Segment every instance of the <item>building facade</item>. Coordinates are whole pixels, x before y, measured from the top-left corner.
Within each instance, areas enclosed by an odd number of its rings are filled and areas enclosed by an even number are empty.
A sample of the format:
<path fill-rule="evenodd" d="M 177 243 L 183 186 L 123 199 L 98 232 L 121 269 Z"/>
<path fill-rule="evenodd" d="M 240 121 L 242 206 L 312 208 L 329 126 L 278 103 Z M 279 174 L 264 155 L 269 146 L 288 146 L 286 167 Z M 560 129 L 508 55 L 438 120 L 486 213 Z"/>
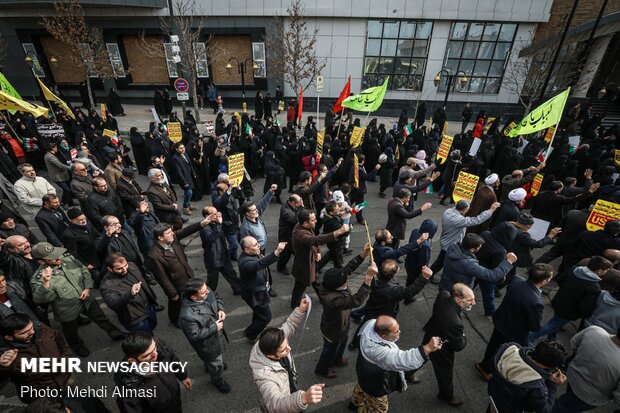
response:
<path fill-rule="evenodd" d="M 305 0 L 304 9 L 309 32 L 318 29 L 316 49 L 318 58 L 327 60 L 321 75 L 325 78 L 321 101 L 328 102 L 338 97 L 349 75 L 352 93 L 382 83 L 386 76 L 390 76 L 385 108 L 401 106 L 403 101 L 416 102 L 421 100 L 441 104 L 445 98 L 446 80 L 445 71 L 437 87 L 435 80 L 443 68 L 453 74 L 461 72 L 467 76 L 451 88 L 449 102 L 470 101 L 481 106 L 518 112 L 521 79 L 513 79 L 514 73 L 508 75 L 509 70 L 520 58 L 521 50 L 531 44 L 538 26 L 551 20 L 552 0 Z M 216 59 L 211 57 L 204 46 L 197 69 L 198 77 L 204 85 L 214 81 L 224 98 L 233 99 L 241 96 L 241 75 L 235 70 L 226 69 L 227 62 L 233 57 L 242 62 L 251 59 L 259 69 L 247 68 L 243 81 L 249 97 L 258 89 L 274 93 L 276 85 L 282 85 L 286 97 L 296 93 L 276 75 L 278 69 L 271 66 L 265 44 L 265 36 L 285 36 L 288 0 L 196 0 L 196 13 L 207 17 L 201 41 L 209 41 L 209 49 L 220 50 Z M 92 79 L 96 95 L 106 95 L 108 87 L 115 87 L 123 98 L 142 100 L 151 99 L 155 87 L 170 87 L 178 75 L 172 57 L 172 43 L 160 30 L 160 18 L 168 16 L 168 0 L 81 0 L 90 24 L 101 28 L 116 78 L 111 80 Z M 23 95 L 39 94 L 33 75 L 44 76 L 48 84 L 57 84 L 66 96 L 77 96 L 77 84 L 85 78 L 67 48 L 47 34 L 40 23 L 40 15 L 51 11 L 51 1 L 0 0 L 1 31 L 8 44 L 8 58 L 3 64 L 3 72 Z M 28 51 L 36 60 L 32 70 L 23 62 Z M 303 97 L 316 98 L 316 88 L 310 84 Z M 148 51 L 158 48 L 165 53 L 153 54 Z M 317 99 L 306 99 L 311 105 Z"/>

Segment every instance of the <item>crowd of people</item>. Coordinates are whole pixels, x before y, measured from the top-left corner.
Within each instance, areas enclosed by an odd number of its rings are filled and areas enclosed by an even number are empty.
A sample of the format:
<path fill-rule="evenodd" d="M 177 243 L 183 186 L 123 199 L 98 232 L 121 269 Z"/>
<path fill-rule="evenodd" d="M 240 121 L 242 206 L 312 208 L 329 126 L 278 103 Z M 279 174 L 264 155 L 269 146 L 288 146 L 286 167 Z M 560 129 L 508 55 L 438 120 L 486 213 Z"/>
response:
<path fill-rule="evenodd" d="M 323 131 L 311 115 L 302 126 L 294 100 L 289 103 L 286 126 L 280 126 L 272 111 L 270 94 L 256 93 L 255 115 L 231 113 L 229 124 L 218 109 L 213 134 L 202 134 L 190 111 L 184 114 L 181 141 L 172 142 L 165 123 L 179 120 L 163 97 L 156 111 L 164 120 L 143 133 L 132 127 L 126 146 L 112 114 L 74 109 L 75 119 L 58 107 L 53 120 L 18 112 L 2 116 L 0 157 L 0 379 L 37 388 L 63 388 L 76 379 L 67 373 L 30 372 L 19 369 L 23 358 L 93 356 L 79 334 L 80 327 L 93 321 L 115 342 L 127 363 L 179 361 L 176 350 L 157 336 L 161 329 L 179 329 L 202 361 L 214 387 L 226 395 L 233 387 L 225 380 L 226 314 L 244 303 L 252 310 L 243 335 L 252 346 L 249 365 L 261 399 L 255 401 L 265 413 L 296 413 L 322 401 L 326 384 L 349 364 L 344 350 L 357 351 L 355 370 L 357 378 L 348 407 L 357 412 L 388 412 L 388 396 L 421 381 L 415 373 L 430 361 L 437 383 L 439 402 L 455 408 L 465 403 L 453 386 L 457 354 L 467 346 L 466 315 L 476 304 L 475 288 L 480 287 L 484 310 L 494 327 L 480 362 L 470 366 L 488 383 L 489 412 L 584 412 L 612 402 L 620 406 L 620 220 L 609 219 L 599 231 L 589 231 L 585 225 L 596 200 L 620 203 L 620 187 L 615 160 L 617 128 L 604 129 L 578 104 L 565 113 L 548 156 L 544 132 L 511 139 L 503 132 L 514 121 L 497 116 L 488 124 L 484 111 L 477 114 L 473 130 L 468 128 L 472 114 L 471 103 L 463 109 L 461 133 L 456 134 L 446 161 L 436 157 L 447 117 L 443 108 L 437 109 L 428 128 L 424 104 L 410 123 L 405 109 L 394 126 L 368 122 L 360 147 L 351 147 L 350 135 L 362 122 L 346 109 L 337 113 L 328 108 Z M 140 390 L 159 388 L 158 396 L 117 397 L 121 412 L 182 412 L 180 388 L 193 389 L 187 372 L 143 375 L 121 371 L 113 377 L 117 385 Z M 318 309 L 323 346 L 314 372 L 318 379 L 298 377 L 290 342 L 306 323 L 311 300 Z M 422 292 L 438 289 L 430 317 L 414 343 L 400 343 L 399 312 Z M 60 409 L 106 411 L 100 400 L 39 397 L 16 392 L 32 413 Z M 351 248 L 351 236 L 367 237 L 363 212 L 370 181 L 379 181 L 379 192 L 372 202 L 385 202 L 386 222 L 372 224 L 374 240 L 357 252 Z M 271 298 L 277 297 L 271 270 L 294 279 L 290 302 L 291 312 L 282 326 L 272 326 Z M 473 199 L 453 199 L 454 184 L 462 170 L 480 178 Z M 194 270 L 180 241 L 194 234 L 200 237 L 205 269 Z M 420 193 L 436 193 L 446 207 L 439 222 L 423 216 L 434 204 L 414 205 Z M 228 172 L 228 156 L 244 153 L 243 181 L 238 185 Z M 261 218 L 272 201 L 280 206 L 277 232 Z M 217 293 L 220 273 L 239 300 L 227 304 Z M 61 124 L 65 132 L 55 137 L 43 134 L 36 125 Z M 360 266 L 366 272 L 356 292 L 349 287 L 349 279 Z M 557 333 L 571 323 L 576 328 L 570 342 L 558 341 Z M 468 152 L 480 124 L 484 132 L 478 152 L 472 156 Z M 530 230 L 540 220 L 549 224 L 542 238 L 536 239 Z M 532 182 L 537 174 L 545 174 L 538 193 L 532 192 Z M 552 318 L 545 317 L 545 296 L 551 294 Z M 260 177 L 266 181 L 258 197 L 254 185 Z M 139 174 L 149 178 L 145 189 L 135 180 Z M 163 326 L 158 312 L 166 311 L 170 325 Z M 582 137 L 576 148 L 568 139 L 576 133 Z M 408 220 L 419 219 L 418 227 L 408 230 Z M 432 240 L 439 236 L 439 249 L 432 251 Z M 392 187 L 390 201 L 380 201 Z M 534 259 L 532 249 L 546 250 Z M 406 274 L 404 286 L 396 280 Z M 363 229 L 352 233 L 353 224 Z"/>

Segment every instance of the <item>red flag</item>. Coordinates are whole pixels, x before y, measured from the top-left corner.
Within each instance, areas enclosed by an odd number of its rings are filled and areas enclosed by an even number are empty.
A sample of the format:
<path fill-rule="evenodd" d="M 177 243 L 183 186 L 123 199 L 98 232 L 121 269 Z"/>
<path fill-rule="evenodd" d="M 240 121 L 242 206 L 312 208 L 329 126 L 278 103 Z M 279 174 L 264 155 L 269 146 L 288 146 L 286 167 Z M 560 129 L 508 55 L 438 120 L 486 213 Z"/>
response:
<path fill-rule="evenodd" d="M 351 77 L 349 76 L 348 80 L 338 99 L 334 105 L 333 110 L 336 114 L 337 113 L 343 110 L 342 103 L 345 99 L 349 97 L 350 93 L 350 83 Z"/>
<path fill-rule="evenodd" d="M 297 117 L 300 121 L 302 117 L 303 107 L 303 91 L 301 85 L 300 86 L 300 92 Z"/>

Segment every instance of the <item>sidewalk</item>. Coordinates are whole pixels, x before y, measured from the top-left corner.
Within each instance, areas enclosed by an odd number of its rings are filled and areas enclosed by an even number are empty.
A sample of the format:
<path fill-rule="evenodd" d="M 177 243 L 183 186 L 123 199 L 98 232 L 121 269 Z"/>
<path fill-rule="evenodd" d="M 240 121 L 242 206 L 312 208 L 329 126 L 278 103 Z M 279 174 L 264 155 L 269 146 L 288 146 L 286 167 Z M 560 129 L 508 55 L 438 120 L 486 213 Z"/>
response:
<path fill-rule="evenodd" d="M 131 127 L 137 127 L 139 131 L 143 133 L 148 131 L 150 122 L 154 121 L 150 106 L 146 105 L 123 104 L 125 110 L 126 116 L 122 116 L 116 117 L 120 131 L 123 135 L 128 135 Z M 214 121 L 216 116 L 212 112 L 212 108 L 206 108 L 199 111 L 200 115 L 200 120 L 199 129 L 203 134 L 205 131 L 205 122 L 209 120 Z M 386 130 L 391 129 L 392 125 L 398 122 L 398 117 L 385 117 L 377 116 L 377 124 L 386 124 Z M 449 122 L 448 130 L 448 134 L 452 135 L 460 132 L 460 122 Z M 241 108 L 227 108 L 224 117 L 227 124 L 230 120 L 230 118 L 235 111 L 242 113 Z M 324 121 L 324 113 L 320 113 L 318 125 L 319 130 L 323 127 Z M 173 109 L 182 121 L 181 111 L 182 111 L 180 106 L 175 105 Z M 282 112 L 279 116 L 280 123 L 285 125 L 286 119 L 286 112 Z M 308 116 L 316 116 L 316 113 L 308 112 L 304 112 L 302 120 L 305 122 Z M 357 113 L 354 118 L 359 117 L 363 123 L 367 114 Z M 369 121 L 375 117 L 371 113 Z M 250 115 L 255 112 L 249 111 Z"/>

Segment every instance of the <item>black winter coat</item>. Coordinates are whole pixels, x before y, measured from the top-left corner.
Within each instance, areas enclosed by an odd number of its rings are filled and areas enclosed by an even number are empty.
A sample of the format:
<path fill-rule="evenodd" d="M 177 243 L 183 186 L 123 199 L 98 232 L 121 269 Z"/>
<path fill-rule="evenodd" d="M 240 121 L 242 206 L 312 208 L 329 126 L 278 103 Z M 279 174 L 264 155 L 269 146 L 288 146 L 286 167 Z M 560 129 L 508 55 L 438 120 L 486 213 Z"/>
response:
<path fill-rule="evenodd" d="M 246 255 L 243 251 L 239 257 L 239 273 L 241 281 L 241 295 L 244 301 L 251 307 L 268 305 L 270 301 L 270 297 L 268 293 L 270 288 L 271 272 L 268 266 L 276 262 L 278 258 L 273 252 L 263 257 Z"/>
<path fill-rule="evenodd" d="M 212 223 L 200 229 L 200 235 L 204 252 L 203 256 L 205 268 L 208 270 L 212 270 L 223 267 L 230 260 L 230 256 L 225 235 L 221 224 Z"/>
<path fill-rule="evenodd" d="M 481 265 L 489 269 L 496 268 L 505 258 L 508 251 L 512 252 L 510 247 L 517 235 L 517 229 L 511 224 L 504 222 L 495 227 L 490 231 L 483 231 L 480 235 L 485 241 L 480 250 L 476 253 L 476 257 Z"/>
<path fill-rule="evenodd" d="M 558 290 L 551 303 L 556 315 L 572 321 L 582 318 L 586 319 L 591 316 L 595 308 L 601 290 L 600 283 L 586 267 L 576 267 L 563 279 L 559 290 Z M 584 278 L 576 275 L 577 272 L 586 273 L 590 273 L 591 277 Z"/>
<path fill-rule="evenodd" d="M 280 209 L 280 214 L 278 228 L 278 242 L 288 242 L 290 245 L 292 242 L 292 235 L 294 227 L 298 224 L 297 214 L 297 210 L 291 207 L 288 202 L 284 202 Z"/>
<path fill-rule="evenodd" d="M 218 311 L 224 311 L 224 306 L 223 301 L 215 291 L 210 290 L 206 299 L 202 302 L 194 301 L 184 296 L 181 309 L 179 323 L 183 332 L 194 349 L 202 360 L 207 361 L 212 361 L 223 353 L 225 349 L 224 342 L 224 335 L 223 330 L 219 332 L 215 323 L 219 318 Z"/>
<path fill-rule="evenodd" d="M 418 277 L 411 286 L 405 287 L 393 281 L 386 281 L 378 279 L 373 283 L 371 292 L 366 305 L 366 309 L 365 320 L 374 319 L 381 315 L 388 315 L 394 317 L 398 314 L 400 301 L 407 299 L 412 300 L 418 293 L 422 291 L 425 286 L 429 281 L 423 277 Z"/>
<path fill-rule="evenodd" d="M 187 186 L 188 189 L 193 189 L 195 186 L 195 182 L 196 176 L 190 161 L 177 153 L 172 157 L 171 162 L 174 173 L 175 182 L 183 189 Z"/>
<path fill-rule="evenodd" d="M 432 337 L 440 337 L 446 342 L 439 351 L 444 353 L 451 352 L 458 352 L 462 350 L 466 347 L 467 341 L 464 332 L 463 312 L 456 302 L 450 297 L 450 293 L 446 291 L 441 291 L 435 301 L 432 314 L 430 318 L 423 328 L 425 332 L 423 342 L 426 343 Z"/>
<path fill-rule="evenodd" d="M 117 182 L 116 192 L 122 203 L 123 209 L 126 217 L 128 220 L 135 209 L 135 206 L 138 205 L 142 195 L 142 194 L 146 193 L 143 190 L 135 180 L 129 182 L 125 179 L 122 176 Z"/>
<path fill-rule="evenodd" d="M 48 242 L 57 247 L 62 247 L 63 245 L 61 238 L 65 229 L 69 227 L 70 223 L 64 211 L 60 207 L 55 211 L 50 210 L 42 207 L 35 217 L 35 221 L 39 228 L 46 238 Z"/>
<path fill-rule="evenodd" d="M 152 376 L 145 377 L 134 373 L 119 373 L 114 374 L 114 380 L 117 386 L 129 389 L 144 390 L 151 391 L 156 390 L 156 397 L 121 397 L 117 398 L 117 404 L 121 413 L 182 413 L 181 398 L 181 392 L 178 380 L 185 380 L 188 376 L 188 372 L 172 373 L 158 373 Z M 155 338 L 158 362 L 164 362 L 179 361 L 174 350 L 166 345 L 162 340 Z"/>
<path fill-rule="evenodd" d="M 89 194 L 85 202 L 86 214 L 89 220 L 99 229 L 101 229 L 101 219 L 106 215 L 112 215 L 117 217 L 122 224 L 125 220 L 124 213 L 121 201 L 115 191 L 109 188 L 105 194 L 94 191 Z"/>
<path fill-rule="evenodd" d="M 100 232 L 89 222 L 84 226 L 77 225 L 72 223 L 62 234 L 62 241 L 68 252 L 80 261 L 86 266 L 91 265 L 96 268 L 99 269 L 102 264 L 102 260 L 95 247 L 95 243 L 100 234 Z"/>

